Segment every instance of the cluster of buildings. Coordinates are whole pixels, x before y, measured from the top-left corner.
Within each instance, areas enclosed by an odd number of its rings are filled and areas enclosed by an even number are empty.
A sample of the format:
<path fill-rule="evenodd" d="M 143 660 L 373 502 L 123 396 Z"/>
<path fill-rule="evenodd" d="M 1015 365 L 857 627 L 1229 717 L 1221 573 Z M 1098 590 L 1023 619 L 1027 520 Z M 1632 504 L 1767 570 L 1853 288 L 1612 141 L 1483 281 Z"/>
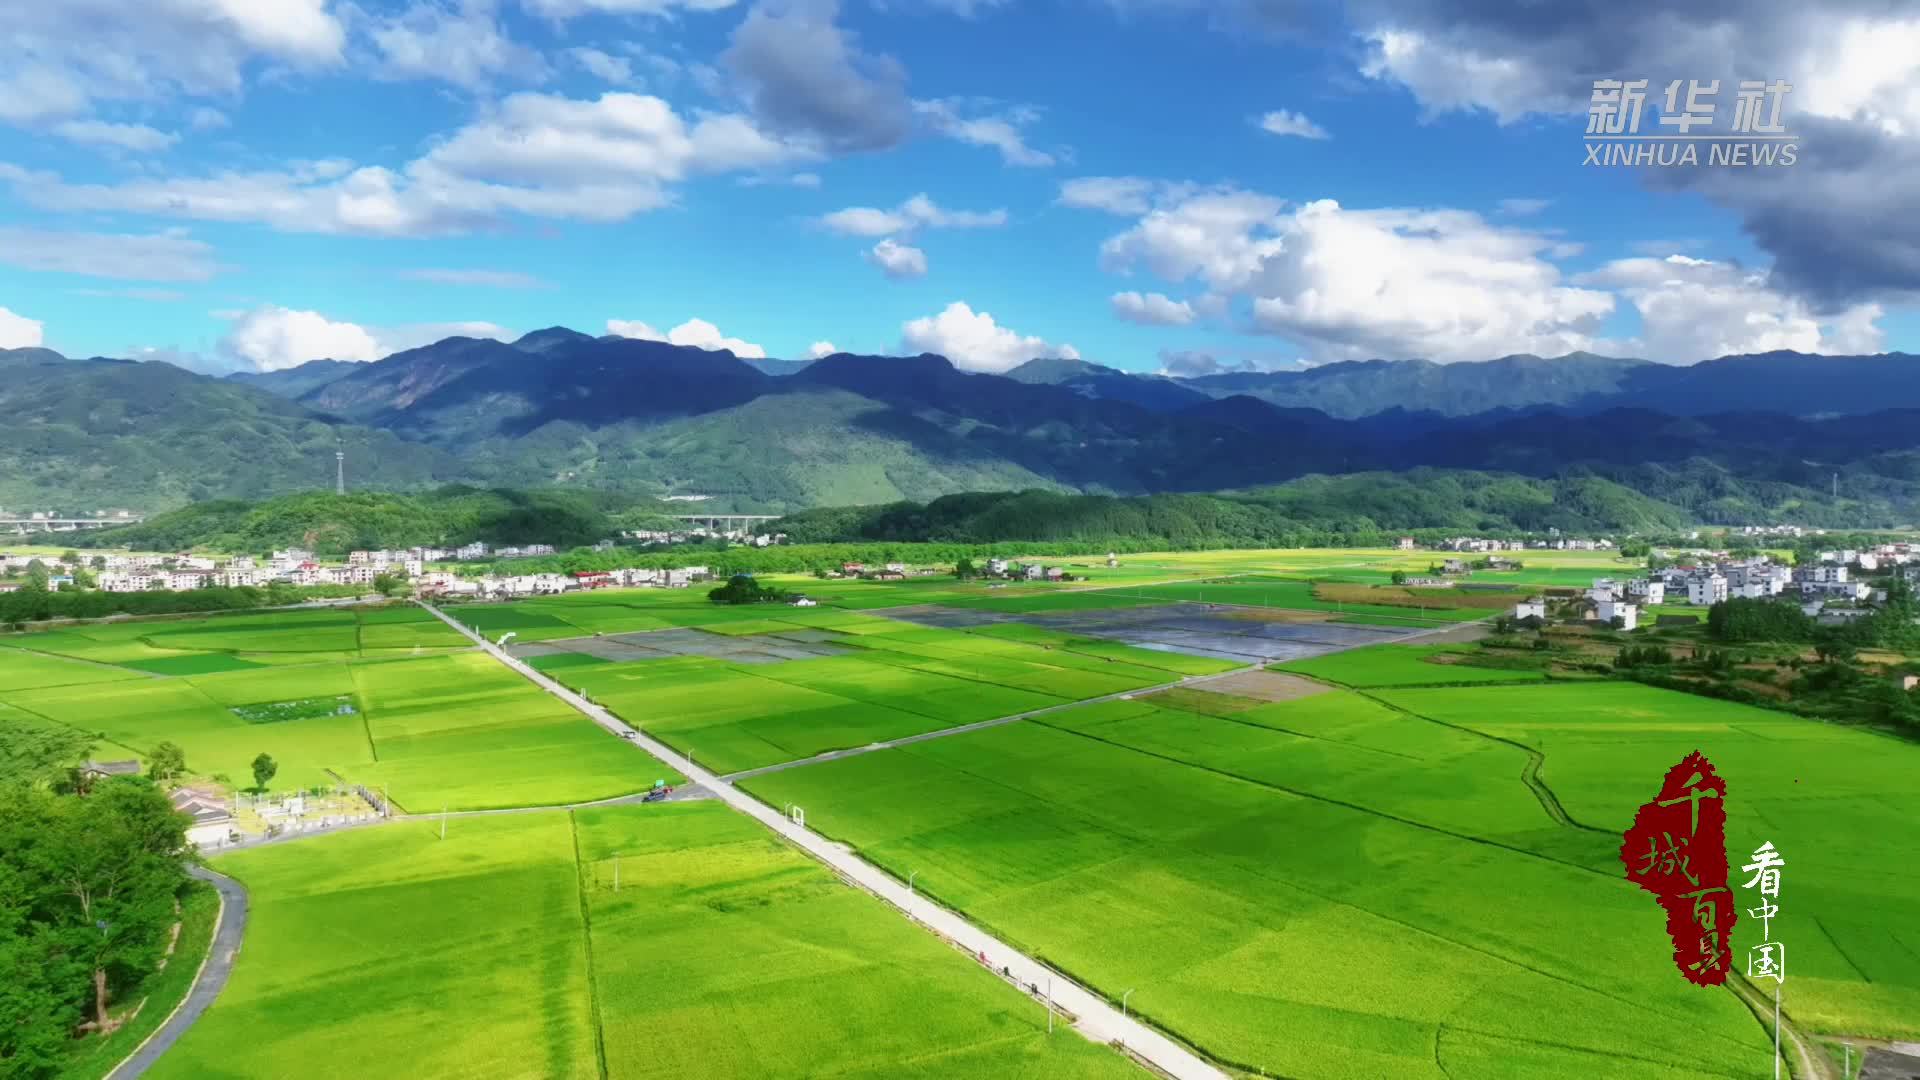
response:
<path fill-rule="evenodd" d="M 1433 545 L 1434 550 L 1469 553 L 1534 550 L 1596 551 L 1614 550 L 1613 540 L 1562 537 L 1554 530 L 1552 535 L 1544 539 L 1522 540 L 1508 540 L 1478 537 L 1458 537 L 1440 541 Z M 1412 537 L 1400 537 L 1396 546 L 1402 550 L 1414 550 L 1418 545 Z"/>
<path fill-rule="evenodd" d="M 358 550 L 350 552 L 343 565 L 318 562 L 313 551 L 297 548 L 275 550 L 264 562 L 246 554 L 222 560 L 188 553 L 107 556 L 96 586 L 108 592 L 179 591 L 213 587 L 263 586 L 278 582 L 299 586 L 371 586 L 380 575 L 402 575 L 413 580 L 423 579 L 428 563 L 496 558 L 529 558 L 556 554 L 555 546 L 544 544 L 492 548 L 482 541 L 451 548 L 415 547 L 403 550 Z"/>
<path fill-rule="evenodd" d="M 1035 562 L 1012 562 L 999 558 L 990 558 L 986 561 L 984 573 L 987 577 L 1020 580 L 1069 581 L 1069 576 L 1063 568 L 1058 566 L 1048 566 Z M 1114 556 L 1108 555 L 1108 566 L 1117 565 Z"/>
<path fill-rule="evenodd" d="M 463 578 L 448 572 L 440 571 L 424 574 L 415 581 L 420 594 L 486 599 L 557 594 L 574 590 L 625 587 L 683 588 L 713 578 L 709 568 L 704 566 L 690 566 L 673 569 L 626 569 L 516 575 L 490 575 L 474 578 Z"/>
<path fill-rule="evenodd" d="M 752 533 L 743 529 L 710 530 L 703 526 L 684 530 L 627 530 L 622 532 L 622 537 L 639 541 L 644 546 L 679 544 L 717 539 L 725 539 L 731 542 L 761 548 L 787 543 L 787 533 Z"/>

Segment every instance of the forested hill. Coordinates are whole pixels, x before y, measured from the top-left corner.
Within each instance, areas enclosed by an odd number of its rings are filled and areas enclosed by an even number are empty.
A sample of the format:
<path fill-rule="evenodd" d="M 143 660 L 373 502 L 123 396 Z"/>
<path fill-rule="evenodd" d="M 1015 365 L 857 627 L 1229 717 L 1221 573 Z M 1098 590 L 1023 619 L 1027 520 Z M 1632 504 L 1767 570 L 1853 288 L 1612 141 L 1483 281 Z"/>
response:
<path fill-rule="evenodd" d="M 78 546 L 163 551 L 265 552 L 277 548 L 302 547 L 336 559 L 352 550 L 457 545 L 477 540 L 495 544 L 549 544 L 559 547 L 586 545 L 613 537 L 620 529 L 672 527 L 669 505 L 590 492 L 563 490 L 520 491 L 452 486 L 414 495 L 377 492 L 348 493 L 306 492 L 255 502 L 226 500 L 203 503 L 164 513 L 137 525 L 62 535 L 62 541 Z"/>
<path fill-rule="evenodd" d="M 1269 488 L 1213 495 L 1075 496 L 1039 491 L 953 495 L 923 503 L 823 509 L 789 515 L 774 525 L 795 543 L 928 542 L 974 544 L 1025 541 L 1108 545 L 1117 551 L 1227 547 L 1269 547 L 1378 544 L 1404 533 L 1439 532 L 1514 534 L 1558 528 L 1569 533 L 1629 531 L 1652 533 L 1679 530 L 1690 521 L 1689 513 L 1594 476 L 1542 480 L 1480 473 L 1421 469 L 1407 473 L 1312 477 Z"/>

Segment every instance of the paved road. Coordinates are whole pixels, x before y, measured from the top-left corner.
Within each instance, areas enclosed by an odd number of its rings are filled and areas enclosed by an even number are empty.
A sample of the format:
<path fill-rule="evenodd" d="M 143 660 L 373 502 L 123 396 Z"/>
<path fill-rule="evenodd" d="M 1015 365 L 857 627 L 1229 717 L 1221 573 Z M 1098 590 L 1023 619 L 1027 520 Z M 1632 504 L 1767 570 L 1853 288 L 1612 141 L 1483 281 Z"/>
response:
<path fill-rule="evenodd" d="M 220 909 L 211 946 L 188 995 L 162 1025 L 126 1059 L 107 1075 L 106 1080 L 130 1080 L 141 1075 L 192 1026 L 213 1002 L 225 985 L 241 945 L 248 914 L 247 892 L 238 882 L 200 867 L 189 867 L 188 873 L 215 886 L 220 895 Z"/>
<path fill-rule="evenodd" d="M 1227 1080 L 1227 1075 L 1167 1037 L 1112 1008 L 1105 999 L 1058 974 L 944 908 L 927 900 L 847 849 L 789 821 L 786 817 L 698 766 L 513 657 L 431 605 L 421 604 L 504 664 L 575 708 L 602 727 L 676 768 L 735 809 L 751 817 L 871 893 L 985 961 L 992 970 L 1007 969 L 1017 984 L 1048 988 L 1055 1007 L 1077 1017 L 1077 1029 L 1088 1039 L 1103 1043 L 1117 1042 L 1177 1080 Z"/>

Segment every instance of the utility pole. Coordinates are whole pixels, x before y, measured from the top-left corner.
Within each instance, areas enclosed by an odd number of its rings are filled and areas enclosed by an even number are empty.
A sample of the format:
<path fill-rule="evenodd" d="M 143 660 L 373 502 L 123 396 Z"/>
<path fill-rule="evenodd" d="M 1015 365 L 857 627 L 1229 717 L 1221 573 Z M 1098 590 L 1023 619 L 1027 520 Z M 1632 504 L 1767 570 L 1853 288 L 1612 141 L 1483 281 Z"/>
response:
<path fill-rule="evenodd" d="M 917 875 L 917 870 L 910 873 L 909 884 L 910 898 L 914 893 L 914 882 Z"/>
<path fill-rule="evenodd" d="M 442 820 L 440 824 L 440 839 L 444 840 L 446 835 L 447 813 L 447 806 L 443 803 L 443 811 Z"/>
<path fill-rule="evenodd" d="M 340 438 L 336 434 L 336 495 L 344 495 L 346 492 L 344 478 L 344 451 Z"/>
<path fill-rule="evenodd" d="M 1123 1020 L 1127 1018 L 1128 999 L 1133 992 L 1135 992 L 1133 988 L 1129 988 L 1123 995 Z"/>
<path fill-rule="evenodd" d="M 1054 1014 L 1051 987 L 1051 976 L 1047 978 L 1046 990 L 1048 1014 L 1048 1032 L 1052 1035 L 1054 1024 Z"/>
<path fill-rule="evenodd" d="M 619 859 L 619 853 L 613 854 L 613 890 L 617 893 L 620 888 Z"/>
<path fill-rule="evenodd" d="M 1781 1053 L 1780 1006 L 1780 981 L 1776 978 L 1774 1021 L 1774 1080 L 1780 1080 L 1781 1066 L 1782 1062 Z"/>

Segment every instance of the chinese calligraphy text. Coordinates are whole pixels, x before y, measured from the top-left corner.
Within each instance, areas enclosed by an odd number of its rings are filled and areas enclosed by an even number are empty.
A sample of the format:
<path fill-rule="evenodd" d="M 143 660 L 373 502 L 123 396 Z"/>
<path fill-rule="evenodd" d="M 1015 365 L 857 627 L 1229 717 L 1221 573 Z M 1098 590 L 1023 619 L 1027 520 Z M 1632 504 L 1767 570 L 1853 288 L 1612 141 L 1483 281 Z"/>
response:
<path fill-rule="evenodd" d="M 1665 914 L 1677 965 L 1683 977 L 1699 986 L 1723 985 L 1728 977 L 1731 933 L 1738 916 L 1728 884 L 1728 863 L 1725 832 L 1725 783 L 1703 755 L 1695 751 L 1667 773 L 1656 798 L 1642 806 L 1623 838 L 1621 854 L 1629 879 L 1655 896 Z"/>

